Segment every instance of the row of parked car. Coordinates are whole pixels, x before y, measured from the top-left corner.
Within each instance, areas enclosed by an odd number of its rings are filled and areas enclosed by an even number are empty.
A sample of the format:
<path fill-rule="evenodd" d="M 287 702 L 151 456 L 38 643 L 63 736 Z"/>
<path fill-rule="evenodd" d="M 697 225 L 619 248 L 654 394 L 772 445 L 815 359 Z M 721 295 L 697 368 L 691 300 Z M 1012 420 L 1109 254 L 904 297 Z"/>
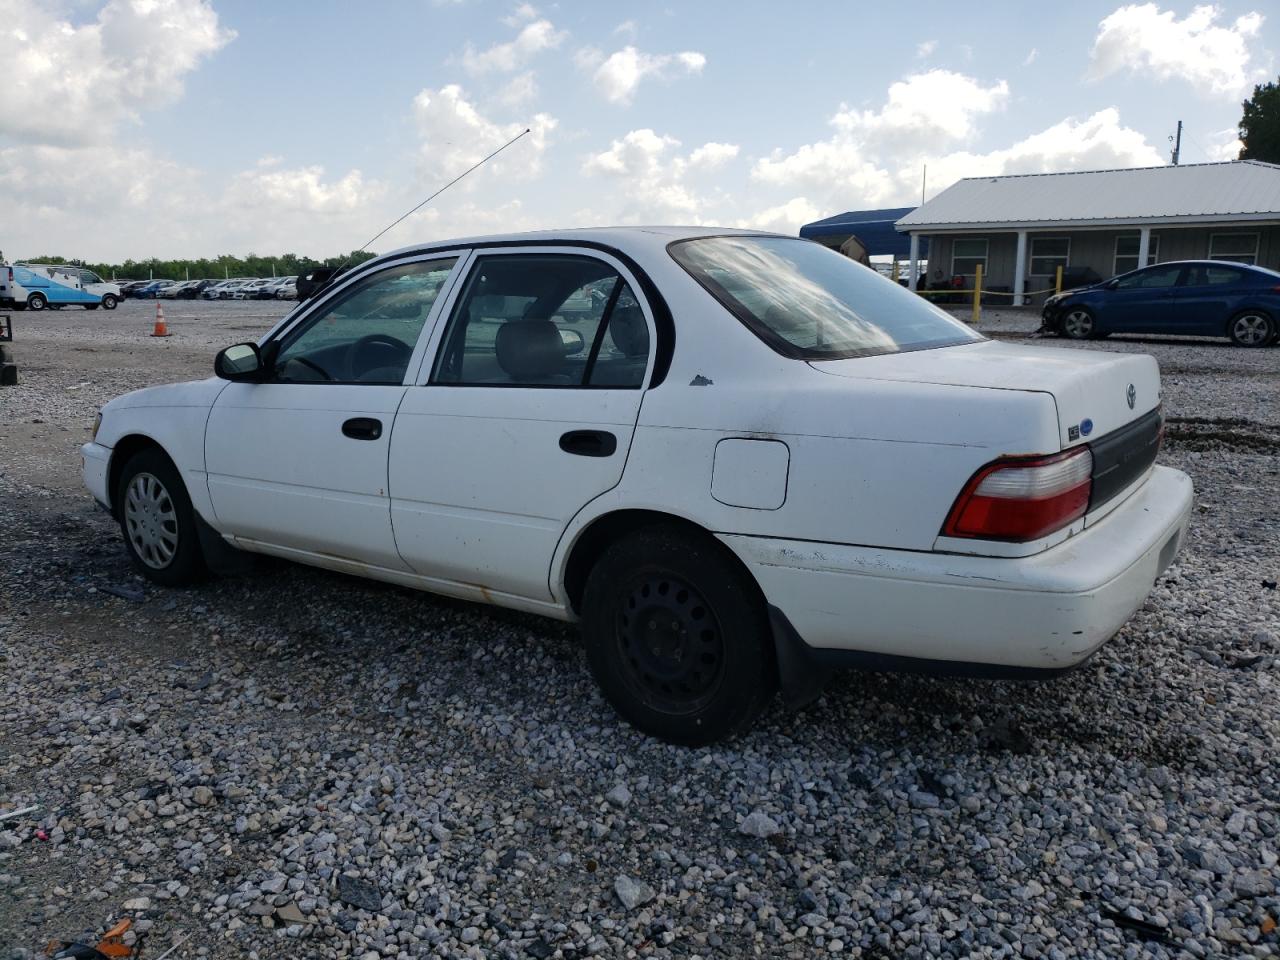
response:
<path fill-rule="evenodd" d="M 283 299 L 290 300 L 297 299 L 297 276 L 266 278 L 232 278 L 220 281 L 210 279 L 181 281 L 163 280 L 119 282 L 121 293 L 123 297 L 142 299 Z"/>

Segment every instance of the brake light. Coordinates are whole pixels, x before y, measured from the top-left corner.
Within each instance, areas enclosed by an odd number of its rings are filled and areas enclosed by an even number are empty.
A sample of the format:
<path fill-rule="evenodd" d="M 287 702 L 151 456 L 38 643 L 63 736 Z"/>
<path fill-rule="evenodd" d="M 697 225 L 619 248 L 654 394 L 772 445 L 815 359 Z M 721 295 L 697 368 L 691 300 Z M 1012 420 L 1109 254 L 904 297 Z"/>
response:
<path fill-rule="evenodd" d="M 1091 493 L 1093 461 L 1089 448 L 1082 447 L 1065 453 L 1043 457 L 1001 459 L 983 467 L 968 482 L 953 506 L 942 531 L 945 536 L 1022 542 L 1036 539 L 1067 526 L 1086 512 Z"/>

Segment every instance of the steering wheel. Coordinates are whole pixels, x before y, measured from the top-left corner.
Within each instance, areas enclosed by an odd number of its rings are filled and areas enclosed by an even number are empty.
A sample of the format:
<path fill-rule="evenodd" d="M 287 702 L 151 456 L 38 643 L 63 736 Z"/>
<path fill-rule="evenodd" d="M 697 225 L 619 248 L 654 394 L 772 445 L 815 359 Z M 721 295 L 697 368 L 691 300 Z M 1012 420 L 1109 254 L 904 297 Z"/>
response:
<path fill-rule="evenodd" d="M 389 334 L 375 333 L 362 337 L 355 341 L 348 347 L 345 358 L 348 380 L 357 380 L 359 375 L 378 366 L 390 366 L 402 361 L 406 366 L 414 348 Z M 371 347 L 381 351 L 391 350 L 392 356 L 384 363 L 362 363 L 362 354 L 367 352 Z"/>
<path fill-rule="evenodd" d="M 332 380 L 333 378 L 329 373 L 316 363 L 303 356 L 295 356 L 287 359 L 287 362 L 294 362 L 313 370 L 321 375 L 324 380 Z"/>

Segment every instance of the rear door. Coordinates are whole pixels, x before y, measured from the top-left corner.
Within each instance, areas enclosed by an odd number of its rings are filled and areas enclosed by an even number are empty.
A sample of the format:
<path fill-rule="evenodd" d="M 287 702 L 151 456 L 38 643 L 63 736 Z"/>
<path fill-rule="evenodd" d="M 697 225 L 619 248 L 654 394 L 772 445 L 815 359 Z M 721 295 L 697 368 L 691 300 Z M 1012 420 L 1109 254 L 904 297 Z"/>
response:
<path fill-rule="evenodd" d="M 393 419 L 406 390 L 408 371 L 416 370 L 441 297 L 460 258 L 454 254 L 395 264 L 339 287 L 263 348 L 269 357 L 274 351 L 273 378 L 265 383 L 230 382 L 216 400 L 206 427 L 206 457 L 210 495 L 221 531 L 256 543 L 403 571 L 392 533 L 387 482 L 387 457 Z"/>
<path fill-rule="evenodd" d="M 1107 290 L 1099 303 L 1096 320 L 1100 330 L 1106 332 L 1167 332 L 1174 324 L 1174 290 L 1183 275 L 1183 265 L 1158 265 L 1134 272 L 1118 279 L 1113 287 Z"/>
<path fill-rule="evenodd" d="M 1221 336 L 1225 333 L 1228 320 L 1238 302 L 1247 294 L 1250 277 L 1245 270 L 1226 264 L 1196 264 L 1188 267 L 1188 274 L 1182 286 L 1176 288 L 1174 318 L 1178 329 L 1168 331 L 1192 335 Z"/>
<path fill-rule="evenodd" d="M 649 307 L 637 298 L 635 278 L 613 257 L 576 248 L 541 247 L 479 252 L 430 348 L 417 384 L 409 388 L 397 416 L 391 440 L 389 477 L 392 521 L 400 554 L 415 572 L 484 592 L 493 591 L 543 601 L 550 601 L 549 572 L 554 549 L 569 520 L 587 503 L 620 482 L 652 361 L 653 327 Z"/>

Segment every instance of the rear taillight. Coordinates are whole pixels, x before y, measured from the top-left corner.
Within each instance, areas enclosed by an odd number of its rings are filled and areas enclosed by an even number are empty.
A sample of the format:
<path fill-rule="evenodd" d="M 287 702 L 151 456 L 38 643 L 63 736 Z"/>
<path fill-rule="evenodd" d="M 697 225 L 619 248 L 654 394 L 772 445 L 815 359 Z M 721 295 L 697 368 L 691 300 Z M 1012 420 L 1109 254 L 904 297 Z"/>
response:
<path fill-rule="evenodd" d="M 1092 454 L 1086 446 L 1072 451 L 1047 457 L 1001 459 L 981 468 L 966 485 L 951 510 L 942 531 L 944 536 L 1021 542 L 1037 539 L 1062 528 L 1085 514 L 1091 494 Z"/>

